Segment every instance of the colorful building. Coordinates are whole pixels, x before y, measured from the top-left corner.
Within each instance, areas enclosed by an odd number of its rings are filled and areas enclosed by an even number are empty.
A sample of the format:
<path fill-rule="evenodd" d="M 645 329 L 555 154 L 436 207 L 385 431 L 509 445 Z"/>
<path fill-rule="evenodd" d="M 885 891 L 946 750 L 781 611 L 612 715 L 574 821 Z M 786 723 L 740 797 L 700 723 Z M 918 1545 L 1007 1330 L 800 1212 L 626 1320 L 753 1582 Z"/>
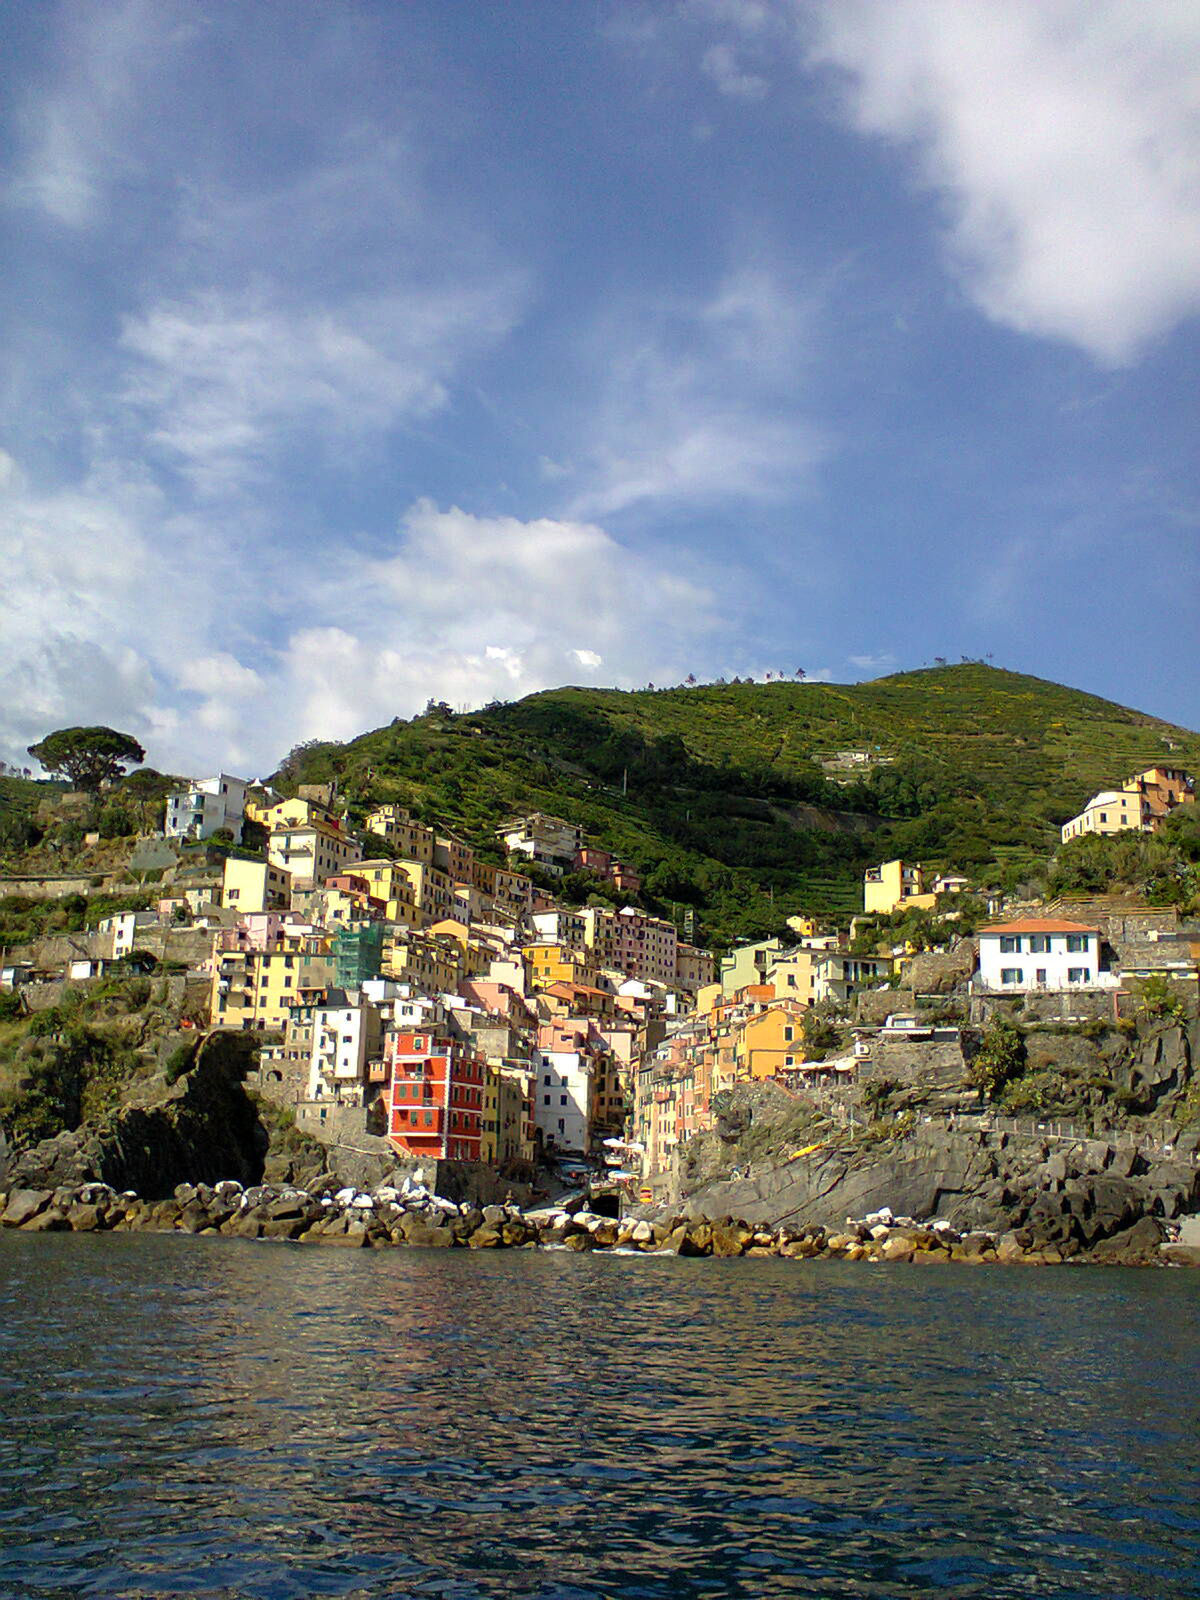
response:
<path fill-rule="evenodd" d="M 385 1057 L 388 1068 L 387 1124 L 389 1141 L 402 1156 L 481 1161 L 485 1076 L 484 1059 L 465 1048 L 442 1028 L 431 1031 L 397 1031 L 386 1040 Z"/>

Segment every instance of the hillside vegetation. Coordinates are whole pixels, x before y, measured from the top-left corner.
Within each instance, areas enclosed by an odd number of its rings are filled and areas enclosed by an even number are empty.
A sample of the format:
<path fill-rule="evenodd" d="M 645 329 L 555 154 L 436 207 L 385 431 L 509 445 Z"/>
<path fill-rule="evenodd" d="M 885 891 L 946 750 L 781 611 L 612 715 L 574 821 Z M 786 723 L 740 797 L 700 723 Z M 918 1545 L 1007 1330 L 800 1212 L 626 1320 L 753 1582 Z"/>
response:
<path fill-rule="evenodd" d="M 459 716 L 440 706 L 342 744 L 317 743 L 294 750 L 277 775 L 281 788 L 337 777 L 357 821 L 374 802 L 399 801 L 424 819 L 450 825 L 496 860 L 493 828 L 515 809 L 541 808 L 580 822 L 595 842 L 622 854 L 645 875 L 644 901 L 671 916 L 694 912 L 697 937 L 717 944 L 776 931 L 790 913 L 803 910 L 846 915 L 860 905 L 860 874 L 867 863 L 895 854 L 970 871 L 985 881 L 1012 886 L 1043 866 L 1058 841 L 1058 827 L 1098 789 L 1156 761 L 1200 769 L 1200 735 L 1090 695 L 1042 680 L 973 663 L 900 674 L 858 685 L 736 683 L 632 692 L 565 687 Z M 890 759 L 849 785 L 833 783 L 819 761 L 847 748 Z"/>

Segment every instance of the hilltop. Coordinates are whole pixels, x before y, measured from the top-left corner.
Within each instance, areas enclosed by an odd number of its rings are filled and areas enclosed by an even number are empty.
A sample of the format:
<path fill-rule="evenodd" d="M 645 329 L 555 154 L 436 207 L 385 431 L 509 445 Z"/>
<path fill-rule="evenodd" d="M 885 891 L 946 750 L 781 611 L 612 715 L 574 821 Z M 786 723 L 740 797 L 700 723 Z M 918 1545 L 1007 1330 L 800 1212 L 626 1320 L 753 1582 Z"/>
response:
<path fill-rule="evenodd" d="M 693 910 L 698 938 L 718 943 L 773 931 L 796 910 L 845 916 L 858 907 L 863 866 L 895 853 L 969 871 L 982 881 L 1012 886 L 1056 848 L 1059 825 L 1101 787 L 1155 761 L 1200 768 L 1200 735 L 1084 692 L 976 662 L 903 673 L 855 685 L 744 682 L 634 691 L 566 687 L 460 715 L 441 705 L 343 743 L 319 742 L 292 751 L 276 778 L 282 788 L 336 777 L 357 821 L 373 803 L 395 800 L 427 819 L 455 827 L 483 852 L 494 851 L 493 828 L 512 811 L 539 807 L 583 824 L 595 841 L 619 852 L 644 874 L 646 903 L 673 916 Z M 837 769 L 836 756 L 856 751 L 862 762 Z"/>

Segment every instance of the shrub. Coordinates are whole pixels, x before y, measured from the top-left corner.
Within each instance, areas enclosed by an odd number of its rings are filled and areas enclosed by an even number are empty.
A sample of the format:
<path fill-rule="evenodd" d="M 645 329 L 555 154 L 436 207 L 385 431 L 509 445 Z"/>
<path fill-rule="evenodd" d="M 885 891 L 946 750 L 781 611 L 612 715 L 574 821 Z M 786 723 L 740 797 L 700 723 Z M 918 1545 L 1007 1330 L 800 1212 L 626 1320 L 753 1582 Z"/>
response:
<path fill-rule="evenodd" d="M 988 1100 L 996 1100 L 1008 1085 L 1023 1074 L 1026 1058 L 1024 1038 L 1019 1029 L 1010 1020 L 998 1017 L 992 1021 L 984 1031 L 979 1050 L 967 1067 L 966 1082 Z"/>
<path fill-rule="evenodd" d="M 173 1084 L 192 1067 L 196 1055 L 197 1045 L 195 1041 L 181 1042 L 169 1054 L 164 1065 L 164 1076 L 168 1084 Z"/>

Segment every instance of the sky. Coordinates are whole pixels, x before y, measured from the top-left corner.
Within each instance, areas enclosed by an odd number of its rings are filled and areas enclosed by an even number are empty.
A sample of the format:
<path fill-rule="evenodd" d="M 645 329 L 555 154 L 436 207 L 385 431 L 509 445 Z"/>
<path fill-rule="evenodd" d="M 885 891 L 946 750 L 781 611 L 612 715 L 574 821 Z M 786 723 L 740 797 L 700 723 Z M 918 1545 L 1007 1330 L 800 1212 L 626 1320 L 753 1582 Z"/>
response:
<path fill-rule="evenodd" d="M 25 766 L 25 746 L 59 726 L 103 722 L 135 735 L 161 770 L 260 776 L 301 739 L 348 737 L 439 700 L 470 707 L 565 683 L 630 686 L 779 672 L 844 683 L 967 656 L 1065 683 L 1200 727 L 1197 394 L 1200 262 L 1200 7 L 1192 0 L 837 0 L 323 0 L 13 0 L 0 17 L 0 341 L 0 757 Z"/>

